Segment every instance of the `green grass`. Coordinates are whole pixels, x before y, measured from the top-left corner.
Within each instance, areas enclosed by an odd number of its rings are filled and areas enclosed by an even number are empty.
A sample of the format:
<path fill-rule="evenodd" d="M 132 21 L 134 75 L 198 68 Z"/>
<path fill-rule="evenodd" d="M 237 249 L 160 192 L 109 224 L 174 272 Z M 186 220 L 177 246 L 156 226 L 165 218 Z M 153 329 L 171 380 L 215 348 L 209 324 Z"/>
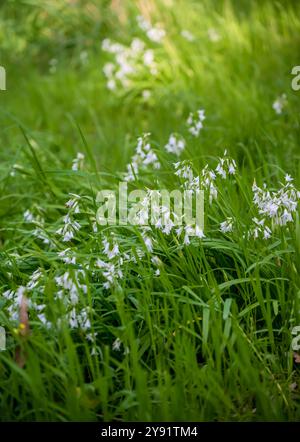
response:
<path fill-rule="evenodd" d="M 275 229 L 269 240 L 244 238 L 257 214 L 252 202 L 252 181 L 274 190 L 279 188 L 286 173 L 292 175 L 295 188 L 300 188 L 300 132 L 299 105 L 300 93 L 291 89 L 291 68 L 299 63 L 300 23 L 299 6 L 296 1 L 238 1 L 154 0 L 145 2 L 93 0 L 79 2 L 11 1 L 0 4 L 1 63 L 7 71 L 7 91 L 0 91 L 0 294 L 26 285 L 35 271 L 39 269 L 41 276 L 36 287 L 25 294 L 32 303 L 45 306 L 48 328 L 40 321 L 34 308 L 29 308 L 29 333 L 9 313 L 10 302 L 0 295 L 0 323 L 7 331 L 7 350 L 0 352 L 0 416 L 3 421 L 129 420 L 222 421 L 300 420 L 300 370 L 293 357 L 291 330 L 300 323 L 300 237 L 299 208 L 293 215 L 293 221 Z M 177 158 L 166 153 L 164 147 L 172 131 L 184 135 L 187 146 L 180 159 L 192 160 L 195 174 L 207 164 L 214 169 L 225 148 L 238 164 L 237 175 L 219 183 L 219 197 L 210 205 L 205 201 L 205 239 L 193 238 L 190 245 L 185 245 L 182 238 L 153 230 L 153 252 L 149 253 L 137 228 L 130 226 L 93 229 L 97 207 L 95 200 L 98 191 L 107 188 L 115 189 L 134 152 L 136 140 L 143 132 L 151 132 L 151 143 L 162 165 L 160 171 L 146 170 L 129 188 L 178 188 L 179 182 L 172 167 Z M 143 67 L 135 77 L 129 89 L 108 90 L 102 68 L 112 57 L 101 49 L 102 40 L 108 37 L 127 46 L 137 36 L 153 49 L 159 72 L 154 77 Z M 122 265 L 123 276 L 113 288 L 105 289 L 103 272 L 95 265 L 97 259 L 106 260 L 102 243 L 104 235 L 111 239 L 114 232 L 120 251 L 136 258 Z M 71 329 L 67 316 L 70 308 L 68 290 L 57 300 L 57 277 L 68 271 L 78 290 L 77 311 L 88 308 L 94 342 L 89 341 L 81 327 Z M 62 226 L 70 193 L 80 195 L 80 214 L 74 216 L 81 226 L 72 241 L 64 243 L 56 231 Z M 139 13 L 163 25 L 167 35 L 160 44 L 149 41 L 135 21 Z M 187 131 L 186 122 L 189 112 L 205 108 L 206 118 L 199 138 L 193 138 Z M 271 104 L 284 92 L 288 98 L 282 114 L 276 114 Z M 228 216 L 234 219 L 233 233 L 222 234 L 218 227 Z M 71 247 L 76 263 L 64 263 L 57 253 Z M 79 151 L 86 156 L 81 171 L 72 171 L 72 162 Z M 24 222 L 23 214 L 27 210 L 44 220 L 36 225 Z M 222 37 L 216 43 L 207 37 L 211 27 Z M 154 254 L 160 258 L 160 276 L 155 275 L 156 267 L 151 260 Z M 184 28 L 195 36 L 195 41 L 187 41 L 180 34 Z M 33 233 L 37 226 L 51 244 L 46 244 Z M 79 286 L 86 285 L 86 292 L 80 288 L 73 275 L 81 270 Z M 56 70 L 49 71 L 50 59 L 57 59 Z M 143 90 L 151 90 L 150 100 L 144 101 Z M 118 337 L 122 343 L 119 351 L 112 345 Z M 16 356 L 21 352 L 24 364 Z"/>

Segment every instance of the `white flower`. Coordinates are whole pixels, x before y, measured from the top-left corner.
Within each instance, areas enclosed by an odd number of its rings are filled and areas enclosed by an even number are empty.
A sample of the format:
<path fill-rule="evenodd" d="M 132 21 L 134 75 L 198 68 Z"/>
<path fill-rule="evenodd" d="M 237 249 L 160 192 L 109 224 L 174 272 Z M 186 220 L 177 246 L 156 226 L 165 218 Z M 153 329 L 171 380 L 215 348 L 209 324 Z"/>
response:
<path fill-rule="evenodd" d="M 253 218 L 254 226 L 251 227 L 247 237 L 257 238 L 261 236 L 265 239 L 271 238 L 272 230 L 277 226 L 285 226 L 294 220 L 293 215 L 296 211 L 300 197 L 300 193 L 292 183 L 293 179 L 290 175 L 285 175 L 285 182 L 279 190 L 273 191 L 268 190 L 265 183 L 261 189 L 254 180 L 252 188 L 253 192 L 253 202 L 257 209 L 260 216 Z"/>
<path fill-rule="evenodd" d="M 72 162 L 72 169 L 73 171 L 77 171 L 81 169 L 82 169 L 85 157 L 82 153 L 78 152 L 76 157 Z"/>
<path fill-rule="evenodd" d="M 102 269 L 103 277 L 105 278 L 106 282 L 103 284 L 104 288 L 108 289 L 112 287 L 117 284 L 118 279 L 122 278 L 123 276 L 122 270 L 116 266 L 118 263 L 116 265 L 112 263 L 107 263 L 99 259 L 98 259 L 96 263 L 97 266 L 101 269 Z"/>
<path fill-rule="evenodd" d="M 73 194 L 71 194 L 69 195 L 73 197 L 71 199 L 67 201 L 66 206 L 67 207 L 72 210 L 73 213 L 80 213 L 79 205 L 79 201 L 81 197 L 79 195 Z"/>
<path fill-rule="evenodd" d="M 12 321 L 16 321 L 19 320 L 20 309 L 20 305 L 23 297 L 26 294 L 27 288 L 23 286 L 19 286 L 16 291 L 8 290 L 3 293 L 3 296 L 9 303 L 7 310 Z"/>
<path fill-rule="evenodd" d="M 127 165 L 127 173 L 125 177 L 125 181 L 133 181 L 135 178 L 135 176 L 138 176 L 140 169 L 144 169 L 150 165 L 154 167 L 154 169 L 159 169 L 161 166 L 156 154 L 152 149 L 149 141 L 150 133 L 146 133 L 139 137 L 137 141 L 136 151 L 135 155 L 131 158 L 131 163 Z"/>
<path fill-rule="evenodd" d="M 285 184 L 277 191 L 269 191 L 265 185 L 261 188 L 257 186 L 255 180 L 252 187 L 253 193 L 253 201 L 258 210 L 260 215 L 265 218 L 266 217 L 271 219 L 274 225 L 280 225 L 284 226 L 293 219 L 292 214 L 296 211 L 299 199 L 300 199 L 300 194 L 292 183 L 293 179 L 287 174 L 285 177 Z"/>
<path fill-rule="evenodd" d="M 34 289 L 39 283 L 39 281 L 42 275 L 42 272 L 38 269 L 32 274 L 30 280 L 27 284 L 27 289 L 30 290 Z"/>
<path fill-rule="evenodd" d="M 230 217 L 225 220 L 225 221 L 220 224 L 220 230 L 223 234 L 224 233 L 232 232 L 233 228 L 233 221 L 231 217 Z"/>
<path fill-rule="evenodd" d="M 181 32 L 181 36 L 187 40 L 187 41 L 192 42 L 195 40 L 195 37 L 190 31 L 186 30 L 182 30 Z"/>
<path fill-rule="evenodd" d="M 287 99 L 286 94 L 282 94 L 281 96 L 276 99 L 272 105 L 272 107 L 276 113 L 276 114 L 280 115 L 281 114 L 285 106 L 286 108 L 287 103 Z"/>
<path fill-rule="evenodd" d="M 124 260 L 129 260 L 130 258 L 129 256 L 120 252 L 118 244 L 114 238 L 109 240 L 105 237 L 102 242 L 104 248 L 103 251 L 104 255 L 110 260 L 107 262 L 101 259 L 97 259 L 96 266 L 102 270 L 102 274 L 105 280 L 104 285 L 103 283 L 104 288 L 108 289 L 118 284 L 118 280 L 123 277 L 122 267 Z"/>
<path fill-rule="evenodd" d="M 203 122 L 205 119 L 205 112 L 203 109 L 199 109 L 199 110 L 195 112 L 191 112 L 187 120 L 188 129 L 191 134 L 196 137 L 198 137 L 202 128 L 203 128 Z"/>
<path fill-rule="evenodd" d="M 152 28 L 147 31 L 147 35 L 150 40 L 155 42 L 158 43 L 165 37 L 166 33 L 164 29 L 160 28 Z"/>
<path fill-rule="evenodd" d="M 148 101 L 150 99 L 152 94 L 150 90 L 145 89 L 144 91 L 143 89 L 142 96 L 145 101 Z"/>
<path fill-rule="evenodd" d="M 178 156 L 180 156 L 181 152 L 184 150 L 185 146 L 185 140 L 179 135 L 172 133 L 169 138 L 168 142 L 165 146 L 166 151 L 170 153 L 172 153 Z"/>
<path fill-rule="evenodd" d="M 67 242 L 73 239 L 74 237 L 75 232 L 80 230 L 81 226 L 80 225 L 77 221 L 73 219 L 73 215 L 79 213 L 80 211 L 78 202 L 80 198 L 80 196 L 75 194 L 69 194 L 73 197 L 66 203 L 66 205 L 69 209 L 68 213 L 63 218 L 64 226 L 63 226 L 56 231 L 57 234 L 62 236 L 62 238 L 63 242 Z"/>
<path fill-rule="evenodd" d="M 225 180 L 227 176 L 227 172 L 230 175 L 234 175 L 236 172 L 236 164 L 235 160 L 230 158 L 227 153 L 227 149 L 224 152 L 224 157 L 219 159 L 219 162 L 216 168 L 216 170 L 217 174 L 221 176 Z"/>
<path fill-rule="evenodd" d="M 118 338 L 116 338 L 112 345 L 112 349 L 115 351 L 120 351 L 121 349 L 122 341 Z"/>
<path fill-rule="evenodd" d="M 149 22 L 142 16 L 137 16 L 137 21 L 139 26 L 146 34 L 149 39 L 154 42 L 159 43 L 164 38 L 166 34 L 165 30 L 158 26 L 152 26 L 150 22 Z"/>
<path fill-rule="evenodd" d="M 194 178 L 193 173 L 191 166 L 191 163 L 188 161 L 182 161 L 180 162 L 174 163 L 175 171 L 175 176 L 176 174 L 179 178 L 183 178 L 185 181 L 185 188 L 190 188 L 190 184 L 192 183 Z"/>
<path fill-rule="evenodd" d="M 67 264 L 76 264 L 76 258 L 71 249 L 69 248 L 66 249 L 58 253 L 58 256 Z"/>
<path fill-rule="evenodd" d="M 112 259 L 119 254 L 119 248 L 117 243 L 115 241 L 111 246 L 111 243 L 105 238 L 102 242 L 104 248 L 104 252 L 110 260 Z"/>
<path fill-rule="evenodd" d="M 144 232 L 146 231 L 142 231 L 142 237 L 145 245 L 148 251 L 148 252 L 152 253 L 153 249 L 153 245 L 151 237 Z"/>
<path fill-rule="evenodd" d="M 28 210 L 26 210 L 23 215 L 24 219 L 26 222 L 31 223 L 35 221 L 35 219 L 32 213 Z"/>
<path fill-rule="evenodd" d="M 202 172 L 201 181 L 201 187 L 207 191 L 209 191 L 209 203 L 211 204 L 214 199 L 217 199 L 218 193 L 217 187 L 216 186 L 214 182 L 216 179 L 216 175 L 214 171 L 208 168 L 208 164 L 203 168 Z"/>
<path fill-rule="evenodd" d="M 111 90 L 115 90 L 119 87 L 126 89 L 131 86 L 133 78 L 138 74 L 144 74 L 145 67 L 152 75 L 156 75 L 158 71 L 156 62 L 155 62 L 153 50 L 145 48 L 145 43 L 138 38 L 134 38 L 129 46 L 127 46 L 117 43 L 112 42 L 108 39 L 103 40 L 102 45 L 103 50 L 114 55 L 114 60 L 105 64 L 103 68 L 103 72 L 107 80 L 107 88 Z M 151 34 L 156 39 L 159 34 L 156 32 Z"/>

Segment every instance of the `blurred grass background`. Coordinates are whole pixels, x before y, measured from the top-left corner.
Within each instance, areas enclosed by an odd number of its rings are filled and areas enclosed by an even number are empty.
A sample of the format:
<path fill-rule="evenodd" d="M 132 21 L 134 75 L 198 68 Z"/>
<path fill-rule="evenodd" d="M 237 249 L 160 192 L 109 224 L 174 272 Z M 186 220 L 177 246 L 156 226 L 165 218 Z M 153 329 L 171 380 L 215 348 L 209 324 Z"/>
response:
<path fill-rule="evenodd" d="M 1 45 L 1 62 L 7 69 L 7 92 L 1 95 L 1 126 L 5 129 L 1 134 L 2 144 L 15 144 L 5 151 L 14 151 L 18 140 L 18 122 L 26 127 L 34 136 L 55 146 L 62 158 L 69 152 L 80 150 L 81 141 L 69 119 L 74 119 L 82 128 L 89 145 L 93 147 L 100 165 L 114 171 L 116 167 L 125 165 L 129 157 L 126 141 L 130 137 L 134 138 L 143 131 L 151 131 L 159 142 L 164 142 L 171 130 L 180 130 L 190 109 L 202 106 L 206 108 L 208 120 L 199 151 L 214 154 L 228 144 L 241 155 L 241 145 L 259 162 L 273 162 L 275 152 L 286 169 L 295 164 L 291 159 L 298 158 L 299 128 L 299 98 L 291 88 L 291 68 L 299 62 L 299 16 L 296 2 L 282 1 L 243 2 L 219 1 L 101 1 L 21 1 L 5 1 L 1 7 L 0 37 Z M 102 68 L 107 56 L 101 50 L 101 40 L 106 37 L 127 44 L 136 36 L 142 35 L 135 20 L 138 14 L 162 23 L 168 34 L 161 45 L 155 45 L 155 54 L 159 61 L 160 73 L 157 77 L 137 78 L 131 89 L 116 96 L 107 90 Z M 279 119 L 274 117 L 272 103 L 281 93 L 287 93 L 289 103 L 288 114 Z M 196 38 L 190 43 L 180 36 L 180 29 L 188 29 Z M 150 89 L 153 94 L 150 104 L 140 99 L 143 89 Z M 217 30 L 221 40 L 215 42 L 208 40 L 209 29 Z M 57 62 L 54 74 L 49 73 L 53 59 Z"/>

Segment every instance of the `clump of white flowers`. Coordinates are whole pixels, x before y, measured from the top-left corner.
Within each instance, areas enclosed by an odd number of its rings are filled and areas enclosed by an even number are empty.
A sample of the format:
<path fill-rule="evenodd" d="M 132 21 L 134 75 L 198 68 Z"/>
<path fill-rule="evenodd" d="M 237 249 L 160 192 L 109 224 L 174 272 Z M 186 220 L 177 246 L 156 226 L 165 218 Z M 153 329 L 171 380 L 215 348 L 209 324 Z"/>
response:
<path fill-rule="evenodd" d="M 188 129 L 191 134 L 196 137 L 198 137 L 202 128 L 203 128 L 203 122 L 205 119 L 205 111 L 202 109 L 200 109 L 195 112 L 191 112 L 187 120 Z"/>
<path fill-rule="evenodd" d="M 63 317 L 59 317 L 54 325 L 59 328 L 62 325 L 63 321 L 68 323 L 68 326 L 72 329 L 77 329 L 84 332 L 86 339 L 94 343 L 97 333 L 92 332 L 91 327 L 91 321 L 92 309 L 84 305 L 88 289 L 85 281 L 87 277 L 86 272 L 81 268 L 70 271 L 68 270 L 62 274 L 55 277 L 56 284 L 59 289 L 54 296 L 55 301 L 62 304 L 64 311 Z M 94 348 L 91 354 L 95 353 Z"/>
<path fill-rule="evenodd" d="M 285 175 L 285 182 L 279 190 L 273 191 L 268 190 L 265 183 L 261 189 L 255 181 L 252 187 L 253 193 L 253 202 L 257 209 L 260 216 L 259 219 L 255 219 L 256 226 L 265 226 L 269 221 L 269 227 L 271 231 L 274 226 L 284 226 L 288 223 L 293 221 L 293 215 L 296 211 L 300 197 L 300 192 L 295 187 L 292 182 L 293 180 L 289 175 Z"/>
<path fill-rule="evenodd" d="M 180 178 L 184 179 L 184 187 L 189 187 L 189 184 L 192 183 L 193 179 L 194 178 L 192 169 L 191 162 L 187 160 L 183 161 L 180 161 L 176 163 L 174 163 L 175 171 L 175 175 L 176 175 Z"/>
<path fill-rule="evenodd" d="M 105 64 L 103 68 L 104 75 L 107 79 L 107 88 L 111 90 L 116 90 L 118 86 L 126 89 L 130 87 L 132 78 L 140 73 L 145 69 L 149 71 L 151 75 L 156 75 L 158 71 L 157 69 L 157 65 L 154 58 L 154 50 L 147 48 L 144 42 L 138 38 L 134 38 L 129 46 L 127 46 L 113 42 L 108 38 L 103 40 L 102 45 L 102 50 L 114 55 L 114 60 Z"/>
<path fill-rule="evenodd" d="M 85 294 L 87 293 L 87 286 L 82 281 L 85 277 L 85 272 L 81 269 L 77 270 L 71 271 L 67 271 L 63 274 L 59 276 L 55 277 L 56 285 L 61 288 L 57 293 L 57 297 L 68 304 L 69 302 L 73 305 L 76 305 L 79 301 L 79 296 L 81 292 Z M 65 293 L 67 293 L 69 297 L 64 297 Z"/>
<path fill-rule="evenodd" d="M 151 147 L 149 140 L 150 133 L 146 133 L 137 139 L 137 143 L 135 155 L 131 158 L 131 163 L 127 165 L 127 173 L 125 177 L 125 181 L 133 181 L 138 175 L 140 170 L 146 168 L 151 165 L 155 169 L 160 169 L 160 163 L 156 154 Z"/>
<path fill-rule="evenodd" d="M 177 236 L 180 237 L 182 233 L 184 235 L 184 239 L 183 241 L 185 245 L 189 245 L 190 243 L 190 237 L 196 237 L 201 239 L 206 237 L 203 231 L 199 226 L 195 224 L 196 225 L 185 225 L 181 226 L 176 229 Z"/>
<path fill-rule="evenodd" d="M 284 108 L 286 107 L 287 103 L 287 99 L 286 94 L 283 94 L 280 96 L 273 102 L 272 107 L 276 113 L 277 114 L 279 115 L 282 114 Z"/>
<path fill-rule="evenodd" d="M 101 227 L 96 224 L 94 213 L 89 208 L 80 215 L 85 218 L 92 227 L 87 234 L 92 240 L 80 252 L 81 243 L 62 247 L 60 241 L 58 247 L 47 261 L 47 269 L 53 255 L 56 263 L 49 271 L 41 268 L 35 269 L 27 281 L 18 287 L 14 285 L 3 293 L 4 309 L 12 321 L 19 321 L 21 303 L 24 296 L 28 301 L 29 317 L 46 327 L 55 329 L 65 322 L 73 330 L 83 331 L 86 339 L 95 343 L 95 334 L 92 329 L 91 321 L 93 310 L 85 304 L 90 301 L 89 292 L 93 293 L 95 284 L 89 284 L 89 278 L 102 283 L 105 290 L 114 290 L 127 282 L 122 280 L 132 271 L 132 279 L 137 277 L 137 265 L 124 265 L 130 263 L 136 264 L 146 256 L 145 262 L 152 267 L 150 275 L 159 276 L 167 262 L 163 265 L 164 250 L 156 239 L 156 234 L 169 236 L 165 240 L 189 246 L 192 237 L 202 240 L 205 236 L 203 230 L 190 215 L 190 221 L 175 196 L 163 190 L 155 190 L 147 188 L 138 209 L 132 211 L 132 217 L 139 220 L 136 222 L 139 242 L 134 248 L 128 240 L 128 235 L 123 243 L 112 232 L 101 237 Z M 300 192 L 295 188 L 291 175 L 286 175 L 284 182 L 278 190 L 268 189 L 265 183 L 261 188 L 254 182 L 253 186 L 252 223 L 244 238 L 271 238 L 276 228 L 283 227 L 294 221 L 300 197 Z M 237 166 L 235 160 L 231 158 L 226 151 L 214 167 L 207 165 L 197 174 L 192 162 L 187 160 L 174 163 L 174 173 L 188 196 L 204 191 L 211 205 L 221 191 L 221 184 L 237 174 Z M 141 178 L 142 171 L 159 169 L 161 164 L 156 153 L 149 142 L 151 134 L 147 133 L 138 138 L 135 152 L 127 169 L 126 181 L 133 181 L 137 177 Z M 81 213 L 81 202 L 84 198 L 72 192 L 66 204 L 67 212 L 63 219 L 63 224 L 56 232 L 63 242 L 71 241 L 82 226 L 76 219 L 76 215 Z M 33 225 L 33 235 L 41 239 L 44 244 L 52 243 L 51 235 L 45 228 L 44 213 L 38 206 L 33 206 L 30 210 L 26 210 L 23 215 L 24 222 Z M 171 133 L 164 150 L 179 157 L 185 148 L 185 140 L 180 134 Z M 188 122 L 190 132 L 197 137 L 203 127 L 204 111 L 200 110 L 190 116 Z M 223 234 L 228 234 L 234 231 L 236 219 L 231 217 L 217 221 L 218 230 Z M 46 303 L 46 281 L 54 273 L 54 296 L 55 306 Z M 79 152 L 73 162 L 72 170 L 76 171 L 82 169 L 84 158 Z M 122 46 L 106 42 L 112 51 L 122 58 Z M 118 352 L 123 345 L 118 337 L 113 344 L 113 350 Z M 58 307 L 60 315 L 52 319 L 54 315 L 47 310 Z M 100 255 L 94 244 L 98 247 L 100 236 L 102 239 Z M 151 228 L 149 224 L 149 205 L 151 209 Z M 130 244 L 128 251 L 124 251 L 125 244 Z M 15 253 L 13 257 L 19 260 L 20 256 Z M 88 197 L 84 200 L 88 202 L 93 199 Z M 135 40 L 135 45 L 139 46 L 139 41 Z M 169 200 L 164 199 L 167 193 Z M 162 261 L 156 254 L 161 255 Z M 86 254 L 83 259 L 81 253 Z"/>
<path fill-rule="evenodd" d="M 260 219 L 259 219 L 255 217 L 252 218 L 253 224 L 248 233 L 248 237 L 252 237 L 255 239 L 262 237 L 263 239 L 267 239 L 271 237 L 272 232 L 269 226 L 265 225 L 265 221 L 266 221 L 264 218 Z"/>
<path fill-rule="evenodd" d="M 137 21 L 138 25 L 145 33 L 149 39 L 150 40 L 156 43 L 160 43 L 167 33 L 165 31 L 161 26 L 157 25 L 152 26 L 152 24 L 142 16 L 137 16 Z"/>
<path fill-rule="evenodd" d="M 180 156 L 180 155 L 185 148 L 185 142 L 184 138 L 180 135 L 178 134 L 172 133 L 169 138 L 168 142 L 165 146 L 166 151 L 170 153 L 172 153 L 178 156 Z"/>
<path fill-rule="evenodd" d="M 123 277 L 122 267 L 124 260 L 124 256 L 120 253 L 118 244 L 114 237 L 110 238 L 111 239 L 104 238 L 102 242 L 103 248 L 103 253 L 108 260 L 109 261 L 105 261 L 101 259 L 97 259 L 96 263 L 96 267 L 100 268 L 105 281 L 103 285 L 106 290 L 110 288 L 118 285 L 118 280 Z"/>
<path fill-rule="evenodd" d="M 26 292 L 26 287 L 22 286 L 21 286 L 16 290 L 6 290 L 2 295 L 6 300 L 8 303 L 7 309 L 6 309 L 9 315 L 11 321 L 18 321 L 19 319 L 21 301 Z"/>
<path fill-rule="evenodd" d="M 226 179 L 230 175 L 235 175 L 236 171 L 236 161 L 228 156 L 227 150 L 225 150 L 223 158 L 219 158 L 219 162 L 215 170 L 210 169 L 208 165 L 203 168 L 200 176 L 194 176 L 191 162 L 187 160 L 175 163 L 174 165 L 175 169 L 175 173 L 179 178 L 183 179 L 182 187 L 188 190 L 197 192 L 202 189 L 208 192 L 210 205 L 214 199 L 217 199 L 218 194 L 218 190 L 216 182 L 218 176 L 223 179 Z"/>
<path fill-rule="evenodd" d="M 81 152 L 78 152 L 76 157 L 72 162 L 72 169 L 73 171 L 77 171 L 83 168 L 84 161 L 85 157 Z"/>
<path fill-rule="evenodd" d="M 55 232 L 62 237 L 63 242 L 67 242 L 74 238 L 75 234 L 81 227 L 79 223 L 74 219 L 74 214 L 80 213 L 79 202 L 81 196 L 74 194 L 69 195 L 73 197 L 65 204 L 69 209 L 67 214 L 63 218 L 64 225 Z"/>
<path fill-rule="evenodd" d="M 62 261 L 67 264 L 76 264 L 76 257 L 74 253 L 72 252 L 71 248 L 68 248 L 58 253 L 59 259 L 60 257 Z"/>
<path fill-rule="evenodd" d="M 38 302 L 38 300 L 33 300 L 30 296 L 33 291 L 42 295 L 45 287 L 42 280 L 43 275 L 41 270 L 37 268 L 30 277 L 28 283 L 24 286 L 20 286 L 15 290 L 8 290 L 3 293 L 4 298 L 8 304 L 6 308 L 10 318 L 12 321 L 16 322 L 20 320 L 20 312 L 22 300 L 27 299 L 26 303 L 30 313 L 35 313 L 37 318 L 42 324 L 48 328 L 52 327 L 51 326 L 51 322 L 46 318 L 45 310 L 47 306 L 43 303 Z"/>
<path fill-rule="evenodd" d="M 223 233 L 228 233 L 233 231 L 233 221 L 232 217 L 228 217 L 225 221 L 220 224 L 220 231 Z"/>

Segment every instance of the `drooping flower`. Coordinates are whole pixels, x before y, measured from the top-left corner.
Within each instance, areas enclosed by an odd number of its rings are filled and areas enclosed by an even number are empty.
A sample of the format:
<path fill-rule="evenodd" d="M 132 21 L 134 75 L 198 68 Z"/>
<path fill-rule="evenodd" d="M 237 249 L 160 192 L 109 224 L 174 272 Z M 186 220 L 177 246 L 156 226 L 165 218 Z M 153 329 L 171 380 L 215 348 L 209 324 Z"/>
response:
<path fill-rule="evenodd" d="M 233 219 L 230 217 L 228 217 L 225 221 L 220 224 L 220 231 L 223 233 L 228 233 L 233 231 Z"/>
<path fill-rule="evenodd" d="M 191 112 L 187 120 L 188 129 L 191 134 L 196 137 L 198 137 L 202 128 L 203 128 L 203 122 L 205 119 L 205 111 L 202 109 L 200 109 L 195 112 Z"/>
<path fill-rule="evenodd" d="M 151 146 L 149 141 L 150 133 L 146 133 L 137 139 L 137 144 L 135 154 L 131 159 L 131 163 L 127 165 L 127 173 L 125 177 L 125 181 L 133 181 L 140 171 L 141 170 L 145 169 L 149 166 L 151 166 L 155 169 L 159 169 L 161 167 L 160 163 L 156 154 L 153 150 Z"/>
<path fill-rule="evenodd" d="M 165 146 L 166 151 L 170 153 L 172 153 L 178 156 L 180 156 L 180 155 L 185 148 L 185 141 L 182 136 L 172 133 L 169 138 L 168 142 Z"/>
<path fill-rule="evenodd" d="M 226 151 L 225 149 L 223 158 L 220 158 L 218 164 L 216 168 L 216 173 L 222 177 L 224 179 L 226 179 L 228 173 L 230 175 L 235 175 L 236 171 L 236 164 L 235 160 L 230 158 L 228 155 L 227 150 Z"/>
<path fill-rule="evenodd" d="M 85 157 L 83 153 L 78 152 L 76 157 L 72 162 L 72 169 L 73 171 L 77 171 L 83 168 L 84 161 Z"/>

